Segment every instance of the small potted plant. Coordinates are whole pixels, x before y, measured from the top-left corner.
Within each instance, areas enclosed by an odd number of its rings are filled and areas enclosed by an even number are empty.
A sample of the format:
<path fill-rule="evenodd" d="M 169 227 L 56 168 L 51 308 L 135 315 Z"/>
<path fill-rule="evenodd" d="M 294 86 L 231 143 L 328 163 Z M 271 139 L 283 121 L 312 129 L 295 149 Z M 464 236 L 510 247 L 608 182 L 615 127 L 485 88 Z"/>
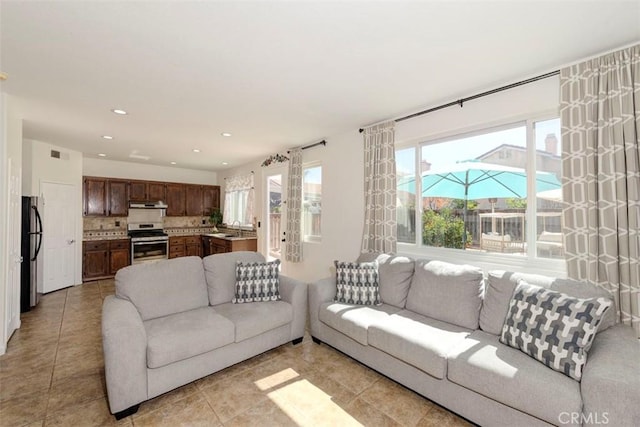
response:
<path fill-rule="evenodd" d="M 217 225 L 221 224 L 223 219 L 223 217 L 222 213 L 219 208 L 214 208 L 209 218 L 209 222 L 213 225 L 213 230 L 214 232 L 218 232 Z"/>

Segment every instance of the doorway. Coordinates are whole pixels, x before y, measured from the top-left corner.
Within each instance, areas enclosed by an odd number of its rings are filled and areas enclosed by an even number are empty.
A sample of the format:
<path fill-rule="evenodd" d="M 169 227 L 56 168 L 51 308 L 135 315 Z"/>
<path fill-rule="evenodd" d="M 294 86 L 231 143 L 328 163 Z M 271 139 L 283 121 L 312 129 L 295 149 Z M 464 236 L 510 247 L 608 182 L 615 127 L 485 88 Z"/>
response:
<path fill-rule="evenodd" d="M 75 185 L 45 182 L 41 182 L 43 230 L 43 247 L 42 254 L 43 268 L 42 293 L 46 293 L 74 285 L 74 279 L 76 252 L 77 243 L 75 239 L 76 216 L 68 211 L 78 208 L 75 195 L 76 191 Z"/>
<path fill-rule="evenodd" d="M 265 177 L 265 194 L 267 218 L 266 219 L 266 249 L 265 253 L 268 261 L 282 258 L 283 240 L 285 236 L 286 212 L 286 193 L 287 171 L 286 167 L 270 168 Z"/>

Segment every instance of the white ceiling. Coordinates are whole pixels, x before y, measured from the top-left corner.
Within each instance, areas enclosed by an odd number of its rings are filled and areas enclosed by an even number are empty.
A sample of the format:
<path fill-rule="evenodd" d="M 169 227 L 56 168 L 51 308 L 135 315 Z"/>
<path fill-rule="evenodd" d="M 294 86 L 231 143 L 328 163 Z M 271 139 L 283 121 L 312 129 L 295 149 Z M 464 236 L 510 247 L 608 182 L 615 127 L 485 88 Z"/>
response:
<path fill-rule="evenodd" d="M 178 167 L 216 171 L 232 167 L 296 146 L 310 143 L 366 125 L 556 69 L 561 65 L 640 40 L 640 1 L 428 1 L 418 2 L 376 1 L 323 2 L 121 1 L 0 1 L 0 70 L 9 74 L 1 89 L 12 96 L 24 115 L 24 138 L 44 141 L 83 152 L 88 158 L 104 152 L 110 160 L 134 161 L 130 153 L 151 157 L 146 163 L 168 166 L 174 160 Z M 122 108 L 131 114 L 119 117 L 109 111 L 113 108 Z M 100 135 L 112 135 L 114 139 L 106 142 Z M 220 133 L 231 132 L 234 136 L 225 138 Z"/>

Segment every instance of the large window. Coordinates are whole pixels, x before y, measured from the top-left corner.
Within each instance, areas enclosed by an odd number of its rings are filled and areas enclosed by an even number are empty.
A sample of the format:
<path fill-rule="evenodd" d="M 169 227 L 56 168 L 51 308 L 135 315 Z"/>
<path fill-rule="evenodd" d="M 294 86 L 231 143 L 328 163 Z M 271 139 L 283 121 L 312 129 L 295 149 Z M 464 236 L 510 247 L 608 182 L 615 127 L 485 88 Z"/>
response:
<path fill-rule="evenodd" d="M 440 247 L 479 252 L 550 258 L 562 258 L 561 213 L 562 204 L 560 187 L 561 167 L 559 152 L 560 123 L 557 119 L 521 122 L 440 140 L 430 141 L 396 151 L 397 177 L 398 241 L 415 244 L 421 247 Z"/>
<path fill-rule="evenodd" d="M 311 165 L 303 168 L 303 183 L 302 218 L 303 240 L 308 241 L 319 241 L 321 236 L 321 222 L 322 188 L 322 168 L 318 165 Z"/>

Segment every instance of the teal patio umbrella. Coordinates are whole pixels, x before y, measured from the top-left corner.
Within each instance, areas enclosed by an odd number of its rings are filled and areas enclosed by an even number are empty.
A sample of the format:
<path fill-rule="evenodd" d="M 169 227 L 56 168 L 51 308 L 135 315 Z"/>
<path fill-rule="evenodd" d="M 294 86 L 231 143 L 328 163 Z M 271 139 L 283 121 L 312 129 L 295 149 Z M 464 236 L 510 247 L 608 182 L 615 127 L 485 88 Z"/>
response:
<path fill-rule="evenodd" d="M 422 197 L 442 197 L 464 200 L 463 218 L 466 224 L 468 200 L 474 200 L 488 198 L 527 198 L 527 175 L 524 169 L 470 160 L 457 163 L 447 168 L 430 170 L 423 173 L 421 178 L 422 192 Z M 536 192 L 559 189 L 560 183 L 554 173 L 536 171 Z M 465 245 L 467 240 L 465 226 L 463 241 Z M 400 183 L 410 189 L 410 182 Z M 415 193 L 415 181 L 413 187 Z"/>

